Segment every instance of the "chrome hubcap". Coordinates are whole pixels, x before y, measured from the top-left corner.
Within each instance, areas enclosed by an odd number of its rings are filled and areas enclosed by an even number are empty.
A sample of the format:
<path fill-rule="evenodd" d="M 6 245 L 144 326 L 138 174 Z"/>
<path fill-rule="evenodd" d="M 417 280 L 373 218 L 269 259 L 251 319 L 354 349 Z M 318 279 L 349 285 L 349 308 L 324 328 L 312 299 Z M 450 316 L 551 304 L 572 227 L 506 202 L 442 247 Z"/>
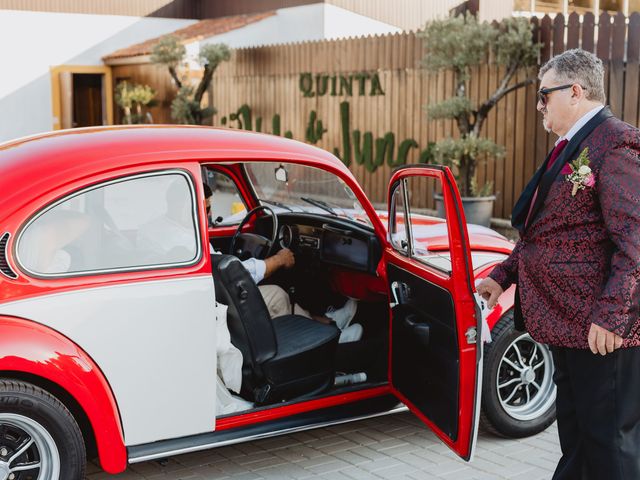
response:
<path fill-rule="evenodd" d="M 532 368 L 527 368 L 522 372 L 521 377 L 521 382 L 526 385 L 530 384 L 534 382 L 536 377 L 535 372 Z"/>
<path fill-rule="evenodd" d="M 517 420 L 526 421 L 535 419 L 549 409 L 555 401 L 556 393 L 556 388 L 552 378 L 553 372 L 553 360 L 548 347 L 537 343 L 526 333 L 516 338 L 506 349 L 500 361 L 496 383 L 496 387 L 501 406 L 509 416 Z"/>
<path fill-rule="evenodd" d="M 0 480 L 58 480 L 60 472 L 60 459 L 58 450 L 54 440 L 48 432 L 42 425 L 30 418 L 21 415 L 6 413 L 0 413 Z"/>

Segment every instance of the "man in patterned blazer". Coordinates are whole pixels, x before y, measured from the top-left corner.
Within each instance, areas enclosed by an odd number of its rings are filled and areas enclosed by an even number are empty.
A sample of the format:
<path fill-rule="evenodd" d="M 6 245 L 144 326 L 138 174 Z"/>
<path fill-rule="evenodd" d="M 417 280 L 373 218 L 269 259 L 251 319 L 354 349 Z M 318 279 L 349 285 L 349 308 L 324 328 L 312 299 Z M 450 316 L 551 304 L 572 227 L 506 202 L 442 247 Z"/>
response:
<path fill-rule="evenodd" d="M 537 108 L 543 115 L 544 128 L 559 136 L 555 147 L 525 189 L 513 210 L 512 225 L 520 231 L 520 238 L 511 255 L 478 285 L 478 290 L 492 308 L 500 295 L 513 283 L 517 284 L 514 317 L 517 328 L 526 329 L 534 339 L 551 347 L 555 365 L 554 380 L 557 386 L 556 410 L 562 455 L 553 479 L 640 479 L 640 131 L 612 116 L 605 104 L 603 64 L 593 54 L 575 48 L 553 58 L 541 68 Z"/>

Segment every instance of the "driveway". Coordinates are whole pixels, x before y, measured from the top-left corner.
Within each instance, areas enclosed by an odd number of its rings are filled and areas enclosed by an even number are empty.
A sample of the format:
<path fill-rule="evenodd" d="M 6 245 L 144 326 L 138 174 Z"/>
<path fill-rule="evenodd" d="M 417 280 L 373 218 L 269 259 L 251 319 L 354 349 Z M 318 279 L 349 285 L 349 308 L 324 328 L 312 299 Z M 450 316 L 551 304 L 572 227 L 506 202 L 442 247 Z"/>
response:
<path fill-rule="evenodd" d="M 556 424 L 536 436 L 518 440 L 502 439 L 481 431 L 474 461 L 470 464 L 460 460 L 411 414 L 406 412 L 398 414 L 225 447 L 197 453 L 173 457 L 162 462 L 154 461 L 133 465 L 123 474 L 116 476 L 107 476 L 94 465 L 88 467 L 88 480 L 111 479 L 133 480 L 148 479 L 184 480 L 223 479 L 244 480 L 275 479 L 315 479 L 338 480 L 369 479 L 410 479 L 414 480 L 445 479 L 465 480 L 478 479 L 538 480 L 550 478 L 560 455 Z"/>

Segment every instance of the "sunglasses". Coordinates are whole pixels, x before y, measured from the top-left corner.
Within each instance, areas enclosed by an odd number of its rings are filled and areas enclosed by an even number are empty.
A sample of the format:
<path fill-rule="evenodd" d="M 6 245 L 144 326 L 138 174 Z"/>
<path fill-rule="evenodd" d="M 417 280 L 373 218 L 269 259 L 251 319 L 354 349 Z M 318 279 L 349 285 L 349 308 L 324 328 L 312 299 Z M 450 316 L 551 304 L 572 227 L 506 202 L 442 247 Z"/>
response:
<path fill-rule="evenodd" d="M 538 102 L 543 106 L 547 106 L 548 99 L 547 97 L 551 92 L 571 88 L 574 84 L 561 85 L 561 86 L 545 88 L 538 90 L 537 95 Z"/>

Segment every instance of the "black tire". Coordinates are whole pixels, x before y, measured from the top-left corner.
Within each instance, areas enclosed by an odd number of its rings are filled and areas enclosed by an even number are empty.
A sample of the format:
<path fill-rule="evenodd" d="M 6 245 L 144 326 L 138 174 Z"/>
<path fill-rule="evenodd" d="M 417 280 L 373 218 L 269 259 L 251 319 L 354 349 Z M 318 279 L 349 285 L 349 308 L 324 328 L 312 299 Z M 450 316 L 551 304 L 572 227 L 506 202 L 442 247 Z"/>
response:
<path fill-rule="evenodd" d="M 82 434 L 74 418 L 66 407 L 56 398 L 43 389 L 23 381 L 3 379 L 0 383 L 0 460 L 6 461 L 13 456 L 14 460 L 9 463 L 9 467 L 33 462 L 41 465 L 32 470 L 20 472 L 17 478 L 36 478 L 42 473 L 46 475 L 46 480 L 83 480 L 86 464 L 85 446 Z M 21 455 L 15 456 L 29 438 L 34 441 Z M 55 474 L 58 468 L 60 473 Z"/>
<path fill-rule="evenodd" d="M 522 438 L 537 434 L 544 430 L 554 422 L 556 417 L 555 402 L 555 387 L 551 378 L 553 371 L 552 361 L 547 347 L 535 342 L 525 333 L 515 330 L 513 319 L 513 310 L 509 310 L 491 330 L 492 342 L 484 344 L 482 399 L 480 423 L 484 429 L 499 436 L 510 438 Z M 522 386 L 511 402 L 523 402 L 514 406 L 507 404 L 508 410 L 503 405 L 499 396 L 497 380 L 499 374 L 502 383 L 506 383 L 504 379 L 509 372 L 510 366 L 503 364 L 501 372 L 500 370 L 503 357 L 514 353 L 514 343 L 521 348 L 529 346 L 537 347 L 535 361 L 531 359 L 530 364 L 537 365 L 540 360 L 546 359 L 542 369 L 550 362 L 551 371 L 539 372 L 540 367 L 533 374 L 545 376 L 536 378 L 536 383 L 544 388 L 535 391 L 534 386 L 529 387 L 531 401 L 527 403 Z M 507 400 L 511 392 L 517 388 L 520 380 L 513 380 L 513 385 L 501 389 L 503 400 Z M 528 358 L 524 355 L 525 364 Z M 516 361 L 517 367 L 521 365 Z"/>

